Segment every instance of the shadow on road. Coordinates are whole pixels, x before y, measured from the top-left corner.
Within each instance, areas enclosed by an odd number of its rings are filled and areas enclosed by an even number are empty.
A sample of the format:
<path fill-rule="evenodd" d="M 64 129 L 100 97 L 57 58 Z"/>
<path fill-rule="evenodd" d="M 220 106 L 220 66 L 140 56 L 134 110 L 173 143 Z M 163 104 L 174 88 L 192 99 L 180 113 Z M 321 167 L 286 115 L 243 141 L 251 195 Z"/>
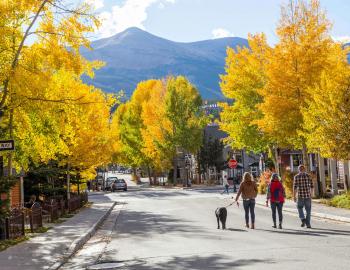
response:
<path fill-rule="evenodd" d="M 155 198 L 159 199 L 166 198 L 171 198 L 181 196 L 188 196 L 193 195 L 187 192 L 175 191 L 170 192 L 162 191 L 146 190 L 148 191 L 141 190 L 143 191 L 129 191 L 124 193 L 120 193 L 119 192 L 118 197 L 124 198 L 123 197 L 143 198 Z"/>
<path fill-rule="evenodd" d="M 138 260 L 133 263 L 126 263 L 127 267 L 124 269 L 143 270 L 158 270 L 171 269 L 184 270 L 191 269 L 195 270 L 210 269 L 217 270 L 230 269 L 234 269 L 239 268 L 243 266 L 253 265 L 257 265 L 255 269 L 266 269 L 268 264 L 274 264 L 275 262 L 271 260 L 262 260 L 256 259 L 242 260 L 232 260 L 232 257 L 221 255 L 213 255 L 209 256 L 194 256 L 184 257 L 176 256 L 172 257 L 168 260 L 159 262 L 149 262 L 142 260 Z"/>
<path fill-rule="evenodd" d="M 118 222 L 116 225 L 116 229 L 118 238 L 126 238 L 130 236 L 135 236 L 147 238 L 152 234 L 162 234 L 171 233 L 175 232 L 180 234 L 187 233 L 196 234 L 208 232 L 202 227 L 193 225 L 191 221 L 187 221 L 183 219 L 177 218 L 164 214 L 160 214 L 148 212 L 123 210 L 118 218 Z"/>
<path fill-rule="evenodd" d="M 237 232 L 249 232 L 247 230 L 241 229 L 227 228 L 227 230 Z"/>
<path fill-rule="evenodd" d="M 350 232 L 349 231 L 337 230 L 326 229 L 316 228 L 312 228 L 314 229 L 309 229 L 304 231 L 292 229 L 274 230 L 258 229 L 256 230 L 263 231 L 273 233 L 290 235 L 309 236 L 315 236 L 322 237 L 335 236 L 339 235 L 340 236 L 350 236 Z"/>

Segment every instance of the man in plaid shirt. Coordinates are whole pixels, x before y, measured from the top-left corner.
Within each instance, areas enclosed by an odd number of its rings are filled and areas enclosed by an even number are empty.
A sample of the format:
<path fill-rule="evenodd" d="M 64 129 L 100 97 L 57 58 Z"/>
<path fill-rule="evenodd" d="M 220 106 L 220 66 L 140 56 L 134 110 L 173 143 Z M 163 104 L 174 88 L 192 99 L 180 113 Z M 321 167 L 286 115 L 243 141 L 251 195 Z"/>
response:
<path fill-rule="evenodd" d="M 293 190 L 293 198 L 296 203 L 297 201 L 297 206 L 300 218 L 302 223 L 301 227 L 307 226 L 307 228 L 311 228 L 311 202 L 313 190 L 314 186 L 310 175 L 306 173 L 304 165 L 299 165 L 298 169 L 299 173 L 294 177 Z M 305 219 L 304 207 L 306 211 L 306 217 Z"/>

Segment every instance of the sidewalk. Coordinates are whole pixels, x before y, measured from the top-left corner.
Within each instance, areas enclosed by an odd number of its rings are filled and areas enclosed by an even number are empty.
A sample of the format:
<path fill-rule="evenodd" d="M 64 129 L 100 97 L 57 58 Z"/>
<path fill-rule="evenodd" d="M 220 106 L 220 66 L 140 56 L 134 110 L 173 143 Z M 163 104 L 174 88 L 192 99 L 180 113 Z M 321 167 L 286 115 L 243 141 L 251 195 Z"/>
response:
<path fill-rule="evenodd" d="M 319 203 L 313 200 L 312 209 L 312 217 L 314 217 L 324 219 L 328 219 L 330 220 L 343 222 L 350 223 L 350 210 L 332 207 L 322 204 Z M 297 207 L 295 202 L 291 200 L 286 200 L 283 207 L 283 211 L 291 213 L 298 215 Z M 266 195 L 258 195 L 256 202 L 258 205 L 265 206 L 266 199 Z"/>
<path fill-rule="evenodd" d="M 57 225 L 45 233 L 41 234 L 15 246 L 11 247 L 4 251 L 0 252 L 1 270 L 16 270 L 23 269 L 28 270 L 51 269 L 57 269 L 92 236 L 98 227 L 108 215 L 113 208 L 115 203 L 111 201 L 95 201 L 92 196 L 89 200 L 94 202 L 91 207 L 83 209 L 77 214 L 65 222 Z"/>

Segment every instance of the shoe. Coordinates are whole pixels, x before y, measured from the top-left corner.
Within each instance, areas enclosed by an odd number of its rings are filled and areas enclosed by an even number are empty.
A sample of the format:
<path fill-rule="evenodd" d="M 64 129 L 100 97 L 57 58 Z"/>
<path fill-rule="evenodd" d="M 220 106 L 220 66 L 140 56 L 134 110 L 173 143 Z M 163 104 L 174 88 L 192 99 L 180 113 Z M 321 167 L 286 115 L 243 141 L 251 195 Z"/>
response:
<path fill-rule="evenodd" d="M 307 228 L 310 229 L 312 228 L 311 225 L 307 225 Z"/>
<path fill-rule="evenodd" d="M 282 224 L 280 223 L 278 227 L 280 229 L 282 229 Z"/>
<path fill-rule="evenodd" d="M 274 224 L 272 227 L 273 228 L 277 228 L 275 221 Z"/>
<path fill-rule="evenodd" d="M 245 226 L 247 227 L 245 228 L 249 228 L 249 224 L 247 222 Z"/>
<path fill-rule="evenodd" d="M 301 227 L 305 227 L 306 221 L 305 219 L 300 220 L 302 221 L 301 226 Z"/>
<path fill-rule="evenodd" d="M 255 229 L 255 224 L 253 222 L 251 225 L 251 229 Z"/>

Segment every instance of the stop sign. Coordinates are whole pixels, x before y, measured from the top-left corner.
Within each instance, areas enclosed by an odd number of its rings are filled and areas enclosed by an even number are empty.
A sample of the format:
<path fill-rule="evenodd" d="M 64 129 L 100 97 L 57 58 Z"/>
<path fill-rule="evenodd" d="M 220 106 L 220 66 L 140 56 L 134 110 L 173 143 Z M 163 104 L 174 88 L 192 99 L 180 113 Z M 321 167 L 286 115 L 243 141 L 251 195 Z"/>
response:
<path fill-rule="evenodd" d="M 230 159 L 228 163 L 228 165 L 231 169 L 235 169 L 237 167 L 238 163 L 235 159 Z"/>

